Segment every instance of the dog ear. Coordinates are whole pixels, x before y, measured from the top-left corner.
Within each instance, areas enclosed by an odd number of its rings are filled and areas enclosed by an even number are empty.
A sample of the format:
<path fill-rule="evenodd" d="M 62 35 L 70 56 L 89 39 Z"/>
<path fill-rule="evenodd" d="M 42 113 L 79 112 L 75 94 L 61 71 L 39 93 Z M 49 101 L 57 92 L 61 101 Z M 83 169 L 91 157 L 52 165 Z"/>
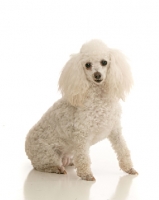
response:
<path fill-rule="evenodd" d="M 86 93 L 87 90 L 89 86 L 83 68 L 80 57 L 80 54 L 74 54 L 66 64 L 63 69 L 59 80 L 59 89 L 61 92 L 64 98 L 65 98 L 74 106 L 81 106 L 84 100 Z"/>
<path fill-rule="evenodd" d="M 129 93 L 130 90 L 133 84 L 133 81 L 131 71 L 129 65 L 125 56 L 118 50 L 114 49 L 110 49 L 110 65 L 108 69 L 106 81 L 106 85 L 109 92 L 112 95 L 122 99 L 124 102 L 126 94 Z"/>

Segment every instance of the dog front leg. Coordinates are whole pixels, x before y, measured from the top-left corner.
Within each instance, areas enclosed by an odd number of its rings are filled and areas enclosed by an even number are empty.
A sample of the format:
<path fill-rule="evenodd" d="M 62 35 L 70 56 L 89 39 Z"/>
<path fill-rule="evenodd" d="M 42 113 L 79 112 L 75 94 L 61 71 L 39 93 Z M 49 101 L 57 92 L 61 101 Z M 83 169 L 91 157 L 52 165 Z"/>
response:
<path fill-rule="evenodd" d="M 77 175 L 83 179 L 84 180 L 91 181 L 95 181 L 95 177 L 94 179 L 92 172 L 91 171 L 90 165 L 91 163 L 89 155 L 89 150 L 87 148 L 81 147 L 80 148 L 79 147 L 75 153 L 74 158 L 74 164 L 76 169 L 77 167 Z"/>
<path fill-rule="evenodd" d="M 133 167 L 132 161 L 131 159 L 130 152 L 123 137 L 120 129 L 119 129 L 112 131 L 112 133 L 108 136 L 108 140 L 109 139 L 111 143 L 113 148 L 115 151 L 116 152 L 119 163 L 120 168 L 124 171 L 130 174 L 138 174 L 136 170 Z"/>

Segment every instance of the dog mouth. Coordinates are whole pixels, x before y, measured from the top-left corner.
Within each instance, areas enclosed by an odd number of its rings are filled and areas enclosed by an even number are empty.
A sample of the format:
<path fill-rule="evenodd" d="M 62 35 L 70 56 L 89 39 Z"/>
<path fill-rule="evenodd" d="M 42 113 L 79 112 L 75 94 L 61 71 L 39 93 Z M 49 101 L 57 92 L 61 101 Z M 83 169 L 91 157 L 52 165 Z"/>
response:
<path fill-rule="evenodd" d="M 93 80 L 98 83 L 99 83 L 103 81 L 104 80 Z"/>

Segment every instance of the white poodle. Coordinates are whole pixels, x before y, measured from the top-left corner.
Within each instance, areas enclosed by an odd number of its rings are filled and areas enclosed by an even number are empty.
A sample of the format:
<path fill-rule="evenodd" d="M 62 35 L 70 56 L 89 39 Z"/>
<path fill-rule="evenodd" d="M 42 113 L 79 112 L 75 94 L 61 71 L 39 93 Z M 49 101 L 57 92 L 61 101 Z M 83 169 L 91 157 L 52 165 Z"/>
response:
<path fill-rule="evenodd" d="M 59 81 L 59 88 L 62 94 L 62 98 L 57 101 L 43 116 L 29 132 L 26 139 L 25 148 L 28 157 L 31 161 L 34 168 L 40 171 L 55 173 L 66 174 L 65 166 L 74 164 L 77 171 L 77 175 L 84 180 L 92 181 L 95 180 L 90 167 L 91 162 L 89 155 L 89 150 L 90 146 L 106 138 L 110 140 L 119 160 L 119 165 L 122 170 L 130 174 L 137 174 L 133 167 L 129 151 L 122 135 L 122 130 L 120 121 L 121 115 L 121 107 L 119 103 L 120 99 L 124 100 L 125 96 L 129 91 L 133 82 L 129 66 L 124 56 L 120 51 L 108 48 L 104 43 L 98 40 L 93 40 L 83 45 L 79 53 L 72 56 L 65 66 L 61 74 Z"/>

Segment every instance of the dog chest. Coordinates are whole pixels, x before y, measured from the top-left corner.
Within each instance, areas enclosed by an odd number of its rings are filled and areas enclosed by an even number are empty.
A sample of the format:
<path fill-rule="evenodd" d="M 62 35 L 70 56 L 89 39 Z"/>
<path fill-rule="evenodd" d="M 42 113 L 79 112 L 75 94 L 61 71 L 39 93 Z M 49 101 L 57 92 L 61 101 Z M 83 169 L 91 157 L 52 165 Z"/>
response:
<path fill-rule="evenodd" d="M 116 106 L 110 104 L 110 105 L 105 103 L 105 104 L 100 105 L 98 104 L 92 104 L 88 107 L 86 107 L 83 109 L 78 109 L 78 110 L 75 115 L 74 122 L 74 126 L 79 128 L 83 130 L 84 131 L 92 132 L 93 133 L 98 134 L 102 132 L 107 129 L 108 130 L 109 128 L 110 130 L 113 125 L 116 117 L 114 116 L 116 115 L 115 110 L 116 110 L 115 108 Z"/>

